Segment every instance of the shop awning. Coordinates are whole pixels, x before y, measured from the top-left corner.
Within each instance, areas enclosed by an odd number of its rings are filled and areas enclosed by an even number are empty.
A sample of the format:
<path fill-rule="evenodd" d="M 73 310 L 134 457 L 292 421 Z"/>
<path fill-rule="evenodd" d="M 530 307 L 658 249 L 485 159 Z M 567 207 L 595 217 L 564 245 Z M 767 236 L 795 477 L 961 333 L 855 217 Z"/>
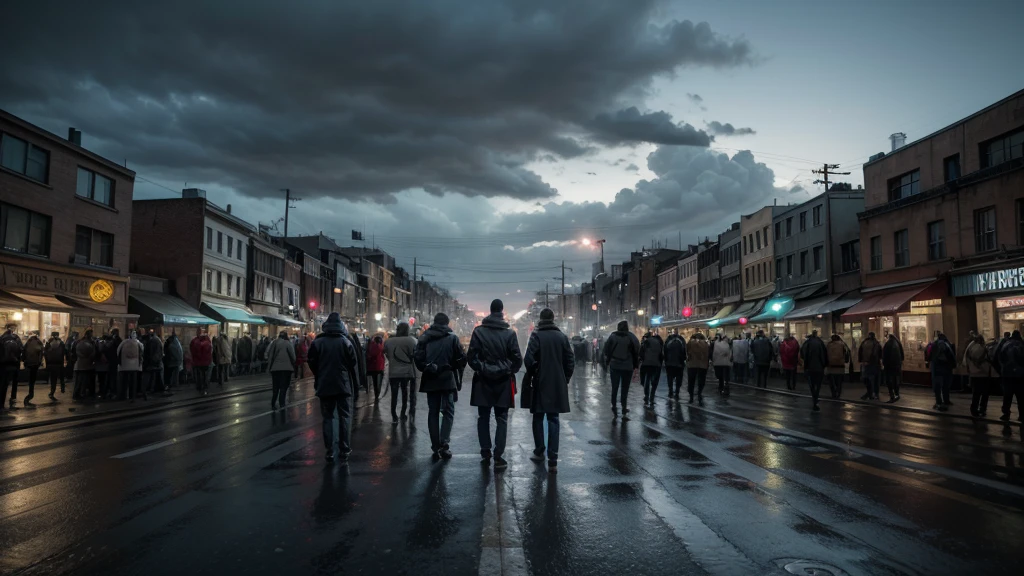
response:
<path fill-rule="evenodd" d="M 281 326 L 288 326 L 301 327 L 307 324 L 296 319 L 278 315 L 264 315 L 261 317 L 265 320 L 267 324 Z"/>
<path fill-rule="evenodd" d="M 210 304 L 203 302 L 200 309 L 202 313 L 221 322 L 241 323 L 257 325 L 262 325 L 266 324 L 263 318 L 258 316 L 253 315 L 246 309 L 241 307 L 229 306 L 221 304 Z"/>
<path fill-rule="evenodd" d="M 767 322 L 774 322 L 783 318 L 795 306 L 794 299 L 790 297 L 772 298 L 767 301 L 762 312 L 751 318 L 749 320 L 756 323 Z"/>
<path fill-rule="evenodd" d="M 729 304 L 724 306 L 712 317 L 688 321 L 683 324 L 685 326 L 691 326 L 712 325 L 711 322 L 715 322 L 717 325 L 717 321 L 729 315 L 736 307 L 734 304 Z"/>
<path fill-rule="evenodd" d="M 867 295 L 858 303 L 849 308 L 841 317 L 845 320 L 855 319 L 867 316 L 890 316 L 896 314 L 914 298 L 924 293 L 941 297 L 941 291 L 935 288 L 942 288 L 939 281 L 926 285 L 920 285 L 916 287 L 878 295 Z"/>
<path fill-rule="evenodd" d="M 172 295 L 138 290 L 132 290 L 129 295 L 129 301 L 128 308 L 131 313 L 139 315 L 139 325 L 216 325 L 220 322 L 203 315 L 197 310 L 188 305 L 185 301 Z"/>
<path fill-rule="evenodd" d="M 72 299 L 58 296 L 19 293 L 15 292 L 0 291 L 0 300 L 14 303 L 18 307 L 27 308 L 47 312 L 71 313 L 78 312 L 98 312 L 95 310 L 85 306 Z"/>
<path fill-rule="evenodd" d="M 757 314 L 764 307 L 765 299 L 749 302 L 745 302 L 738 307 L 733 313 L 718 320 L 713 324 L 709 322 L 709 326 L 717 327 L 718 326 L 724 326 L 738 323 L 739 319 L 744 317 L 749 318 Z"/>

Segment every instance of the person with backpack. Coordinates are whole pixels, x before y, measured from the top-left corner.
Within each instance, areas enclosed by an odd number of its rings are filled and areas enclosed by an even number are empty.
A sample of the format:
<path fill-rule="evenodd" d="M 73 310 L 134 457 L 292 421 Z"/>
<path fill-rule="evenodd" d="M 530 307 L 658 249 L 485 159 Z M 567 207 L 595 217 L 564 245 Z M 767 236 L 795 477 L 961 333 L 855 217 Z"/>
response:
<path fill-rule="evenodd" d="M 173 328 L 171 333 L 167 338 L 163 345 L 164 384 L 166 389 L 176 388 L 179 382 L 179 378 L 183 365 L 184 350 Z"/>
<path fill-rule="evenodd" d="M 496 470 L 507 468 L 507 462 L 503 457 L 506 442 L 508 410 L 514 406 L 514 397 L 512 390 L 515 377 L 524 363 L 516 333 L 504 319 L 503 302 L 498 298 L 490 303 L 490 312 L 473 331 L 467 353 L 467 363 L 474 370 L 470 404 L 478 408 L 477 430 L 482 461 L 488 464 L 492 455 L 492 445 L 490 433 L 490 415 L 493 410 L 496 424 L 493 446 L 494 466 Z M 557 435 L 557 414 L 555 414 L 555 426 Z"/>
<path fill-rule="evenodd" d="M 90 389 L 94 387 L 96 375 L 95 365 L 97 346 L 94 338 L 92 329 L 87 329 L 81 339 L 76 342 L 75 347 L 76 362 L 74 366 L 75 374 L 75 384 L 73 392 L 73 400 L 80 401 L 85 399 L 89 394 Z"/>
<path fill-rule="evenodd" d="M 33 407 L 32 399 L 34 398 L 34 388 L 40 366 L 42 365 L 44 344 L 39 338 L 36 332 L 32 332 L 24 344 L 23 355 L 24 366 L 28 374 L 28 392 L 22 404 L 27 408 Z M 11 400 L 16 400 L 16 389 L 12 389 Z"/>
<path fill-rule="evenodd" d="M 997 347 L 994 359 L 994 366 L 999 373 L 1001 386 L 1003 393 L 1002 414 L 999 420 L 1010 421 L 1013 398 L 1016 397 L 1018 409 L 1018 421 L 1022 421 L 1024 414 L 1024 341 L 1019 330 L 1014 330 L 1010 337 L 1004 339 Z"/>
<path fill-rule="evenodd" d="M 150 328 L 142 340 L 144 349 L 143 366 L 143 387 L 147 393 L 155 393 L 162 392 L 164 388 L 163 380 L 163 346 L 157 334 Z"/>
<path fill-rule="evenodd" d="M 847 367 L 851 358 L 851 353 L 848 347 L 838 334 L 833 334 L 829 342 L 826 346 L 828 364 L 826 368 L 826 375 L 829 379 L 831 398 L 836 399 L 841 398 L 843 383 L 846 376 Z"/>
<path fill-rule="evenodd" d="M 131 331 L 129 337 L 122 342 L 117 351 L 119 362 L 120 386 L 119 397 L 134 401 L 141 389 L 143 400 L 147 399 L 145 389 L 141 386 L 142 360 L 144 353 L 144 345 L 138 340 L 137 331 Z"/>
<path fill-rule="evenodd" d="M 972 390 L 972 397 L 970 409 L 971 415 L 975 417 L 983 417 L 987 409 L 992 375 L 992 364 L 986 344 L 982 335 L 978 335 L 966 346 L 963 361 L 967 368 Z"/>
<path fill-rule="evenodd" d="M 686 345 L 686 356 L 689 403 L 693 404 L 695 387 L 699 404 L 704 406 L 702 393 L 706 382 L 706 377 L 709 364 L 709 347 L 705 337 L 701 332 L 696 332 Z"/>
<path fill-rule="evenodd" d="M 12 394 L 17 386 L 17 381 L 24 350 L 20 337 L 14 332 L 17 328 L 16 324 L 10 323 L 5 326 L 5 332 L 0 337 L 0 409 L 3 409 L 3 401 L 6 397 L 8 386 L 12 386 Z M 10 409 L 15 409 L 15 402 L 13 398 L 9 404 Z"/>
<path fill-rule="evenodd" d="M 729 396 L 729 389 L 730 373 L 733 365 L 732 356 L 732 343 L 727 336 L 721 333 L 717 333 L 715 341 L 711 345 L 710 352 L 718 385 L 718 390 L 721 396 Z"/>
<path fill-rule="evenodd" d="M 926 354 L 926 365 L 930 367 L 932 380 L 932 385 L 936 400 L 933 408 L 940 411 L 947 411 L 952 404 L 950 400 L 950 389 L 954 370 L 957 364 L 956 354 L 954 346 L 947 338 L 944 333 L 939 332 L 936 339 L 932 344 L 930 352 Z"/>
<path fill-rule="evenodd" d="M 213 362 L 213 344 L 206 331 L 201 329 L 197 332 L 197 336 L 190 342 L 190 352 L 192 360 L 193 372 L 197 390 L 205 396 L 208 392 L 210 369 Z"/>
<path fill-rule="evenodd" d="M 440 458 L 447 460 L 452 458 L 449 442 L 454 416 L 456 393 L 461 390 L 461 379 L 457 374 L 463 371 L 467 362 L 466 356 L 459 339 L 449 326 L 449 317 L 443 313 L 436 313 L 432 325 L 419 337 L 414 355 L 416 367 L 422 372 L 420 392 L 427 394 L 428 406 L 428 428 L 434 461 Z M 443 415 L 443 423 L 439 420 Z"/>
<path fill-rule="evenodd" d="M 891 399 L 886 403 L 893 403 L 900 400 L 900 388 L 902 381 L 902 365 L 904 361 L 904 351 L 901 343 L 895 334 L 889 333 L 887 337 L 882 353 L 882 370 L 887 388 Z"/>
<path fill-rule="evenodd" d="M 799 361 L 800 342 L 790 333 L 787 333 L 785 337 L 779 344 L 779 359 L 785 378 L 786 386 L 788 390 L 796 390 L 797 374 L 797 368 Z"/>
<path fill-rule="evenodd" d="M 294 369 L 296 359 L 294 347 L 288 339 L 287 331 L 281 330 L 276 340 L 268 348 L 268 367 L 271 375 L 272 385 L 272 410 L 276 410 L 279 405 L 284 408 L 286 401 L 286 395 Z"/>
<path fill-rule="evenodd" d="M 372 384 L 374 392 L 374 404 L 379 403 L 379 398 L 381 391 L 385 366 L 384 343 L 383 337 L 378 333 L 371 340 L 368 345 L 366 354 L 367 358 L 366 362 L 368 379 Z"/>
<path fill-rule="evenodd" d="M 414 360 L 415 349 L 417 342 L 415 338 L 409 334 L 410 328 L 409 323 L 403 322 L 398 324 L 395 336 L 388 338 L 384 346 L 384 354 L 388 361 L 389 379 L 391 387 L 391 411 L 394 423 L 407 419 L 407 405 L 408 397 L 411 391 L 414 399 L 416 392 L 414 388 L 416 379 L 416 370 Z M 400 417 L 397 411 L 399 392 L 401 393 L 402 408 Z"/>
<path fill-rule="evenodd" d="M 574 355 L 568 339 L 558 328 L 554 321 L 554 312 L 546 307 L 540 314 L 540 319 L 529 339 L 525 361 L 526 368 L 533 376 L 533 395 L 530 410 L 533 417 L 532 428 L 535 447 L 530 459 L 536 462 L 543 462 L 546 453 L 549 474 L 556 474 L 559 445 L 559 415 L 570 412 L 568 383 L 574 373 L 575 365 Z M 547 441 L 545 445 L 544 432 L 545 419 L 548 427 Z"/>
<path fill-rule="evenodd" d="M 602 351 L 602 357 L 611 375 L 612 392 L 611 397 L 611 407 L 613 415 L 613 419 L 618 417 L 617 398 L 621 388 L 621 401 L 623 420 L 628 420 L 627 396 L 633 373 L 639 368 L 640 356 L 640 344 L 636 336 L 629 331 L 628 321 L 620 321 L 617 326 L 617 330 L 608 336 Z"/>
<path fill-rule="evenodd" d="M 644 389 L 644 406 L 653 408 L 656 390 L 660 380 L 662 365 L 664 358 L 664 344 L 660 334 L 648 332 L 644 337 L 640 347 L 640 373 L 641 383 Z"/>
<path fill-rule="evenodd" d="M 307 361 L 314 378 L 315 394 L 319 399 L 323 424 L 323 435 L 326 451 L 326 460 L 333 463 L 336 448 L 342 463 L 346 463 L 352 451 L 350 444 L 353 384 L 355 380 L 356 352 L 346 335 L 347 329 L 337 312 L 332 312 L 322 326 L 322 332 L 308 348 Z M 335 412 L 338 416 L 338 438 L 334 432 Z M 287 340 L 281 340 L 282 345 L 287 345 Z"/>
<path fill-rule="evenodd" d="M 54 331 L 45 344 L 43 353 L 50 389 L 48 397 L 51 401 L 56 401 L 55 395 L 58 382 L 60 382 L 62 395 L 64 392 L 64 376 L 66 353 L 64 341 L 61 341 L 59 332 Z"/>
<path fill-rule="evenodd" d="M 816 412 L 820 410 L 818 403 L 822 382 L 829 362 L 827 347 L 818 335 L 817 330 L 813 330 L 802 346 L 800 352 L 812 397 L 813 404 L 812 410 Z"/>
<path fill-rule="evenodd" d="M 669 397 L 678 399 L 683 381 L 683 375 L 687 358 L 687 342 L 678 334 L 678 330 L 674 330 L 672 334 L 667 338 L 664 348 L 664 360 Z"/>
<path fill-rule="evenodd" d="M 861 366 L 861 376 L 866 388 L 866 393 L 860 397 L 861 400 L 878 400 L 879 380 L 881 369 L 882 348 L 875 336 L 875 332 L 869 332 L 867 337 L 861 344 L 858 351 L 858 361 Z"/>

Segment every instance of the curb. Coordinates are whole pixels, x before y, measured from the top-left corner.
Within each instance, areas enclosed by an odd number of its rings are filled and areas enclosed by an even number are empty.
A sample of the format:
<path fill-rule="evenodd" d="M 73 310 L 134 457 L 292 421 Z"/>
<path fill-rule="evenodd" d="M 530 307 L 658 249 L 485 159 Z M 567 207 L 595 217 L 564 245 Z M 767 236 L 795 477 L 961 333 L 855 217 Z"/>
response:
<path fill-rule="evenodd" d="M 890 409 L 927 415 L 964 419 L 972 421 L 985 422 L 1001 425 L 1011 425 L 1022 426 L 1021 422 L 1012 420 L 1004 421 L 994 418 L 985 418 L 975 417 L 968 414 L 954 414 L 947 412 L 942 412 L 929 409 L 885 403 L 871 402 L 854 399 L 836 399 L 819 396 L 819 402 L 828 402 L 875 407 L 881 409 Z M 736 386 L 754 390 L 760 390 L 790 396 L 811 399 L 812 395 L 785 390 L 770 388 L 759 388 L 750 384 L 729 383 L 730 387 Z"/>

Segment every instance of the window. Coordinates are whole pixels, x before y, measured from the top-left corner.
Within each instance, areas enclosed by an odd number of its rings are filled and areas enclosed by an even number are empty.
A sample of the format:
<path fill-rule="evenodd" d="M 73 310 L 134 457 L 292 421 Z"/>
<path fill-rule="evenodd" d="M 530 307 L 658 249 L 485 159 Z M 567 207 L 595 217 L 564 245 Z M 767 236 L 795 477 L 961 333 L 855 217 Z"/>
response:
<path fill-rule="evenodd" d="M 75 263 L 109 267 L 113 267 L 113 235 L 79 225 L 76 230 Z"/>
<path fill-rule="evenodd" d="M 757 249 L 759 250 L 763 247 L 762 246 L 760 231 L 756 231 L 758 232 L 755 232 L 756 242 Z"/>
<path fill-rule="evenodd" d="M 233 256 L 233 252 L 234 244 L 233 238 L 231 236 L 227 236 L 227 255 L 229 258 Z"/>
<path fill-rule="evenodd" d="M 213 248 L 213 232 L 210 227 L 206 227 L 207 245 L 207 249 L 212 250 Z"/>
<path fill-rule="evenodd" d="M 786 255 L 786 274 L 791 277 L 793 273 L 793 255 Z"/>
<path fill-rule="evenodd" d="M 806 218 L 807 214 L 805 210 L 799 214 L 799 230 L 802 232 L 806 230 L 806 223 L 807 225 Z"/>
<path fill-rule="evenodd" d="M 974 215 L 975 235 L 975 249 L 978 253 L 996 250 L 996 232 L 995 207 L 990 207 L 982 209 L 976 210 Z"/>
<path fill-rule="evenodd" d="M 939 260 L 945 258 L 946 254 L 944 240 L 944 221 L 940 220 L 927 224 L 928 242 L 928 256 L 929 260 Z"/>
<path fill-rule="evenodd" d="M 944 172 L 945 182 L 949 182 L 957 179 L 961 176 L 960 159 L 960 154 L 956 154 L 944 159 Z"/>
<path fill-rule="evenodd" d="M 894 244 L 895 266 L 898 267 L 907 266 L 909 263 L 909 236 L 907 228 L 894 233 Z"/>
<path fill-rule="evenodd" d="M 750 268 L 746 268 L 744 271 L 745 275 L 745 284 L 749 289 L 750 283 Z"/>
<path fill-rule="evenodd" d="M 762 282 L 762 269 L 760 265 L 755 266 L 756 285 L 760 285 Z"/>
<path fill-rule="evenodd" d="M 113 180 L 107 177 L 78 166 L 76 194 L 81 197 L 89 199 L 109 206 L 113 206 L 114 184 Z"/>
<path fill-rule="evenodd" d="M 782 277 L 783 273 L 782 271 L 783 269 L 783 262 L 782 258 L 777 258 L 776 261 L 776 269 L 775 274 L 777 278 Z"/>
<path fill-rule="evenodd" d="M 211 270 L 207 269 L 206 271 L 206 291 L 213 291 L 213 274 Z"/>
<path fill-rule="evenodd" d="M 1016 202 L 1016 211 L 1018 226 L 1018 237 L 1017 241 L 1019 245 L 1024 243 L 1024 199 L 1018 199 Z"/>
<path fill-rule="evenodd" d="M 822 262 L 822 256 L 823 248 L 820 246 L 813 248 L 812 256 L 813 264 L 813 270 L 816 272 L 821 270 Z"/>
<path fill-rule="evenodd" d="M 774 237 L 776 241 L 780 239 L 781 237 L 781 221 L 774 223 Z"/>
<path fill-rule="evenodd" d="M 766 248 L 769 244 L 769 226 L 766 226 L 763 228 L 763 232 L 764 244 Z"/>
<path fill-rule="evenodd" d="M 217 252 L 219 253 L 223 253 L 223 233 L 218 231 L 217 234 Z"/>
<path fill-rule="evenodd" d="M 808 254 L 806 250 L 800 253 L 799 257 L 799 261 L 800 265 L 799 270 L 800 275 L 806 274 L 807 254 Z"/>
<path fill-rule="evenodd" d="M 10 170 L 42 183 L 48 183 L 49 152 L 25 141 L 4 133 L 0 139 L 0 165 Z"/>
<path fill-rule="evenodd" d="M 792 217 L 788 217 L 786 220 L 786 236 L 788 237 L 792 235 Z"/>
<path fill-rule="evenodd" d="M 888 187 L 888 194 L 890 203 L 916 194 L 920 191 L 919 186 L 920 170 L 913 171 L 889 180 Z"/>
<path fill-rule="evenodd" d="M 815 206 L 813 209 L 813 225 L 816 226 L 822 225 L 821 206 Z"/>
<path fill-rule="evenodd" d="M 981 156 L 982 168 L 994 166 L 1010 160 L 1024 156 L 1024 128 L 1020 128 L 1014 132 L 982 145 L 982 151 Z"/>
<path fill-rule="evenodd" d="M 748 254 L 748 250 L 747 239 L 745 236 L 743 239 L 743 254 L 746 255 Z"/>
<path fill-rule="evenodd" d="M 0 237 L 3 241 L 3 246 L 5 250 L 45 257 L 49 256 L 51 224 L 51 217 L 5 203 L 0 203 Z"/>
<path fill-rule="evenodd" d="M 226 290 L 226 295 L 230 296 L 232 295 L 233 275 L 229 274 L 227 274 Z"/>
<path fill-rule="evenodd" d="M 236 255 L 237 253 L 237 258 L 240 262 L 243 258 L 242 240 L 241 242 L 240 238 L 238 241 L 237 239 L 237 248 Z"/>
<path fill-rule="evenodd" d="M 222 293 L 222 273 L 218 271 L 216 275 L 216 291 L 218 294 Z"/>
<path fill-rule="evenodd" d="M 855 240 L 840 245 L 842 272 L 850 272 L 860 269 L 859 260 L 860 253 L 859 240 Z"/>
<path fill-rule="evenodd" d="M 875 236 L 870 239 L 871 263 L 870 269 L 873 271 L 877 271 L 882 269 L 882 255 L 881 236 Z"/>

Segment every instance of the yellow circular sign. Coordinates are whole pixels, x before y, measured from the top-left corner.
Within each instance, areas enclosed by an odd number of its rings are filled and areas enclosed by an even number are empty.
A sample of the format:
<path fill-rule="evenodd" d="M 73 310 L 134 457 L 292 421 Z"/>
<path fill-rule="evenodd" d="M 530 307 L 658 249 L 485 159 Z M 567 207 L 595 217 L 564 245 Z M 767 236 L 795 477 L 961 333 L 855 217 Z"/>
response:
<path fill-rule="evenodd" d="M 114 294 L 114 286 L 108 281 L 100 279 L 92 283 L 89 289 L 89 294 L 92 300 L 98 303 L 104 302 L 110 299 Z"/>

